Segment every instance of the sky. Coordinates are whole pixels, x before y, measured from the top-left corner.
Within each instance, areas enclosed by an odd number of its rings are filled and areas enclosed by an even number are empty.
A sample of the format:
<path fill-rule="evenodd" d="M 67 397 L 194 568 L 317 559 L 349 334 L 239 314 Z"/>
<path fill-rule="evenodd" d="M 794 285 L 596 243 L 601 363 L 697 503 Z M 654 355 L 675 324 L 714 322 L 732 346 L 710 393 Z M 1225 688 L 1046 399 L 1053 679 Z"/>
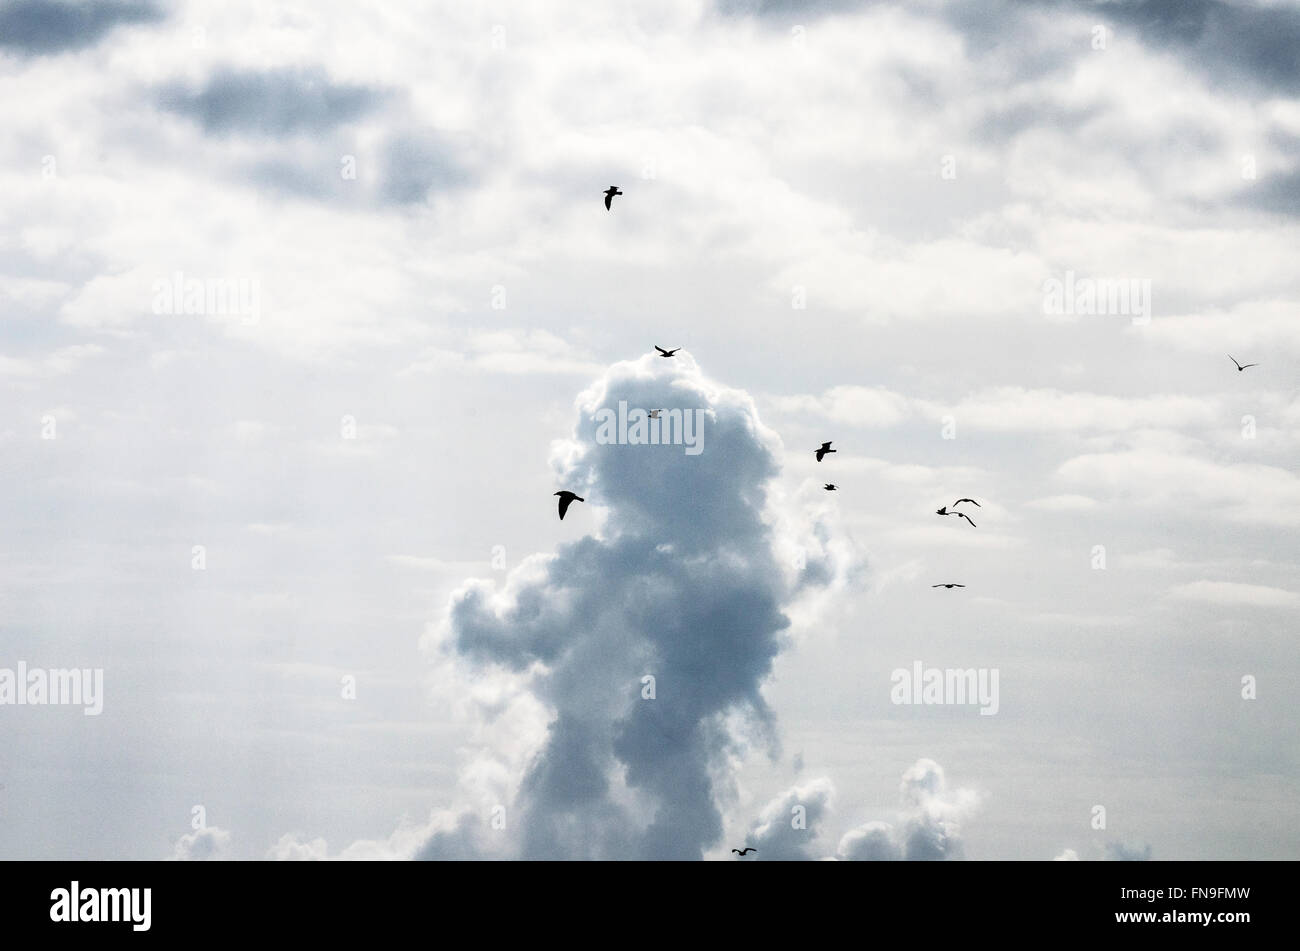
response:
<path fill-rule="evenodd" d="M 0 857 L 11 859 L 652 859 L 769 860 L 1294 859 L 1300 857 L 1300 580 L 1300 269 L 1300 3 L 1211 0 L 808 2 L 295 3 L 3 0 L 0 15 L 0 612 Z M 100 672 L 97 703 L 49 703 L 16 688 L 19 670 Z M 949 672 L 970 672 L 982 695 L 956 694 Z M 583 497 L 557 519 L 558 490 Z"/>

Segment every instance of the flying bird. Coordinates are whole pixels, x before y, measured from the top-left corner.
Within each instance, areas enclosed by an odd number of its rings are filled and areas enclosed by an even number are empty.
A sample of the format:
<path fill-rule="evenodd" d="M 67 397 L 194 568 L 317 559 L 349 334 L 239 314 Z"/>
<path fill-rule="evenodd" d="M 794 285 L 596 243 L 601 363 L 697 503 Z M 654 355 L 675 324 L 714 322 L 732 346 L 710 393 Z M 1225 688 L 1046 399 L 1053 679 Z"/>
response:
<path fill-rule="evenodd" d="M 966 586 L 963 584 L 949 583 L 939 584 L 932 585 L 932 588 L 937 588 L 941 587 L 949 589 L 956 587 L 964 588 Z"/>
<path fill-rule="evenodd" d="M 578 496 L 570 491 L 565 490 L 554 493 L 555 496 L 559 496 L 560 500 L 558 504 L 559 517 L 562 521 L 571 503 L 574 501 L 585 502 L 584 498 Z"/>
<path fill-rule="evenodd" d="M 1230 358 L 1236 366 L 1239 372 L 1240 372 L 1249 367 L 1257 366 L 1260 364 L 1253 363 L 1242 365 L 1229 353 Z"/>
<path fill-rule="evenodd" d="M 605 192 L 605 207 L 610 211 L 613 198 L 624 193 L 615 186 L 610 186 Z"/>
<path fill-rule="evenodd" d="M 741 856 L 743 856 L 749 852 L 756 852 L 757 850 L 750 847 L 746 847 L 745 849 L 741 850 L 733 848 L 731 851 Z"/>
<path fill-rule="evenodd" d="M 816 459 L 818 462 L 822 461 L 825 454 L 837 452 L 837 450 L 831 449 L 832 441 L 828 441 L 823 443 L 819 449 L 815 450 Z"/>
<path fill-rule="evenodd" d="M 977 527 L 973 521 L 963 512 L 951 512 L 950 515 L 956 515 L 968 521 L 973 527 Z"/>
<path fill-rule="evenodd" d="M 676 352 L 681 349 L 680 347 L 669 350 L 665 350 L 657 345 L 655 345 L 655 349 L 660 353 L 662 357 L 666 358 L 674 356 Z"/>
<path fill-rule="evenodd" d="M 826 491 L 835 491 L 838 489 L 838 485 L 828 483 L 823 485 Z"/>
<path fill-rule="evenodd" d="M 953 503 L 954 507 L 964 502 L 970 502 L 980 508 L 980 503 L 972 499 L 966 498 L 961 499 Z"/>

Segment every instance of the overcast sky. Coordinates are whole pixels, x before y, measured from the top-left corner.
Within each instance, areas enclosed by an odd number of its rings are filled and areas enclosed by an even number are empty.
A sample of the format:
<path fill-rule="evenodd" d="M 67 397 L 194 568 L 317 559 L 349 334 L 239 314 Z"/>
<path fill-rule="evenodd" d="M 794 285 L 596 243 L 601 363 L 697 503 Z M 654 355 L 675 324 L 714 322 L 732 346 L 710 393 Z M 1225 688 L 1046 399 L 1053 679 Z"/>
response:
<path fill-rule="evenodd" d="M 0 21 L 0 667 L 103 669 L 103 713 L 52 705 L 0 705 L 0 858 L 712 858 L 749 844 L 758 858 L 1300 858 L 1300 548 L 1300 4 L 1209 0 L 864 3 L 673 0 L 639 3 L 306 3 L 2 0 Z M 599 441 L 596 413 L 619 404 L 701 412 L 700 450 Z M 892 672 L 917 665 L 997 672 L 998 706 L 895 704 Z M 975 524 L 934 514 L 962 496 Z M 557 520 L 555 491 L 583 496 Z"/>

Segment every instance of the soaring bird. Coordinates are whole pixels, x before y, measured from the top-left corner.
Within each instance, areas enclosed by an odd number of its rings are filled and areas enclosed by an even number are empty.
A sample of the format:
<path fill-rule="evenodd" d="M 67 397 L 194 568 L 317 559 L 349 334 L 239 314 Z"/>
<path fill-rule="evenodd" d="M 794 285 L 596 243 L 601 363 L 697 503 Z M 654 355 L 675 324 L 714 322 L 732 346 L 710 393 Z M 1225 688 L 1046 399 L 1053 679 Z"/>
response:
<path fill-rule="evenodd" d="M 615 186 L 610 186 L 605 192 L 605 207 L 609 210 L 611 209 L 612 199 L 616 196 L 622 195 L 624 193 Z"/>
<path fill-rule="evenodd" d="M 819 449 L 815 450 L 816 459 L 818 462 L 822 461 L 825 454 L 837 452 L 837 450 L 831 449 L 832 441 L 828 441 L 823 443 Z"/>
<path fill-rule="evenodd" d="M 681 348 L 680 347 L 669 350 L 665 350 L 657 345 L 655 345 L 655 349 L 660 353 L 662 357 L 666 358 L 674 356 Z"/>
<path fill-rule="evenodd" d="M 574 501 L 584 502 L 585 499 L 568 490 L 564 490 L 554 493 L 555 496 L 559 496 L 560 500 L 558 504 L 559 517 L 562 521 L 571 503 Z"/>
<path fill-rule="evenodd" d="M 743 856 L 749 852 L 756 852 L 757 850 L 747 846 L 744 850 L 740 850 L 733 848 L 731 851 L 741 856 Z"/>
<path fill-rule="evenodd" d="M 1240 372 L 1249 367 L 1256 366 L 1260 364 L 1254 363 L 1242 365 L 1229 353 L 1230 358 L 1234 363 L 1237 367 L 1238 371 Z"/>
<path fill-rule="evenodd" d="M 970 502 L 980 508 L 980 503 L 972 499 L 966 498 L 961 499 L 953 503 L 954 507 L 964 502 Z"/>
<path fill-rule="evenodd" d="M 826 491 L 836 491 L 838 488 L 838 486 L 834 484 L 828 483 L 823 485 Z"/>
<path fill-rule="evenodd" d="M 949 583 L 939 584 L 932 585 L 932 588 L 937 588 L 942 587 L 948 589 L 956 587 L 960 587 L 964 588 L 966 586 L 963 584 Z"/>

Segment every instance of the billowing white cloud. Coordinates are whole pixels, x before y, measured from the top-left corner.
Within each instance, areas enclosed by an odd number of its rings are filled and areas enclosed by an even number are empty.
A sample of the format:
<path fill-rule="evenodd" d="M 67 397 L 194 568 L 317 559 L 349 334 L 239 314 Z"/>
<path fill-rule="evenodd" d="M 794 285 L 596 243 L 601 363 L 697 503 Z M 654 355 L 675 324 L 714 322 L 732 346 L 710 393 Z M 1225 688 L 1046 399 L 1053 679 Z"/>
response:
<path fill-rule="evenodd" d="M 943 860 L 963 857 L 961 824 L 981 802 L 980 794 L 969 788 L 950 788 L 940 765 L 932 760 L 922 758 L 904 773 L 900 786 L 902 810 L 896 823 L 874 820 L 852 829 L 841 837 L 835 856 L 841 860 Z"/>
<path fill-rule="evenodd" d="M 512 713 L 531 718 L 535 748 L 474 765 L 498 799 L 431 833 L 417 855 L 423 858 L 461 858 L 493 851 L 525 858 L 699 858 L 719 842 L 724 822 L 720 804 L 731 795 L 732 754 L 751 744 L 775 744 L 775 720 L 760 690 L 792 626 L 785 610 L 805 591 L 826 586 L 843 571 L 828 531 L 814 524 L 813 540 L 794 569 L 776 555 L 782 542 L 769 517 L 769 489 L 779 472 L 780 441 L 760 420 L 749 396 L 707 379 L 685 353 L 669 362 L 652 356 L 616 365 L 579 397 L 575 435 L 555 446 L 556 485 L 584 496 L 554 532 L 574 538 L 551 555 L 527 559 L 500 586 L 474 581 L 458 592 L 434 640 L 443 665 L 463 666 L 483 683 L 499 682 L 502 693 L 477 705 L 488 721 Z M 621 405 L 699 421 L 697 453 L 668 433 L 602 431 L 603 412 Z M 828 788 L 815 784 L 802 790 L 812 823 L 821 814 Z M 782 856 L 793 849 L 770 823 L 759 831 L 768 851 Z M 503 762 L 528 763 L 520 776 L 502 772 Z M 594 523 L 596 534 L 578 534 Z"/>
<path fill-rule="evenodd" d="M 232 837 L 230 832 L 215 826 L 207 826 L 181 836 L 176 842 L 170 859 L 180 861 L 206 861 L 226 858 Z"/>

